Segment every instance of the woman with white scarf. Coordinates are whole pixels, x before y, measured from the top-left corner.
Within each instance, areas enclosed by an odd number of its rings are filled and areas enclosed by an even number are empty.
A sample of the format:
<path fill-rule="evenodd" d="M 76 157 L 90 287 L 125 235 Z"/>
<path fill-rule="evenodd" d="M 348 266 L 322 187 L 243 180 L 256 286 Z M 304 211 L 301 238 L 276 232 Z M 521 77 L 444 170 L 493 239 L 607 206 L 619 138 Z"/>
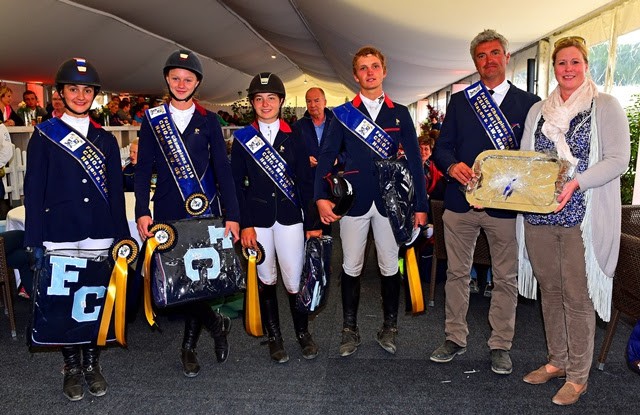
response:
<path fill-rule="evenodd" d="M 569 160 L 574 169 L 574 177 L 565 184 L 557 199 L 560 205 L 551 214 L 525 214 L 519 221 L 519 292 L 525 297 L 536 298 L 536 280 L 540 285 L 543 317 L 546 335 L 548 362 L 522 379 L 529 384 L 542 384 L 554 378 L 566 376 L 566 382 L 551 400 L 557 405 L 574 404 L 587 390 L 587 381 L 593 357 L 595 326 L 595 310 L 605 322 L 610 318 L 612 282 L 619 251 L 621 205 L 619 176 L 626 170 L 630 155 L 630 136 L 627 117 L 615 97 L 600 92 L 588 75 L 588 53 L 584 39 L 573 36 L 560 39 L 555 43 L 552 59 L 558 85 L 548 98 L 532 106 L 526 120 L 521 149 L 557 154 L 561 159 Z"/>

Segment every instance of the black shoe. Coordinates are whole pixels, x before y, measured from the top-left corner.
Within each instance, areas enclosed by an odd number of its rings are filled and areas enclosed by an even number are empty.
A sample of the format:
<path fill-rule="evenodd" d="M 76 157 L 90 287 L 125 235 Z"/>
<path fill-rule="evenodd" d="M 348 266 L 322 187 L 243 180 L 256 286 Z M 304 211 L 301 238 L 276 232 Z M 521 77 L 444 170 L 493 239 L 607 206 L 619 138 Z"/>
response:
<path fill-rule="evenodd" d="M 500 349 L 491 349 L 491 368 L 494 373 L 505 375 L 512 373 L 512 362 L 510 358 L 509 351 L 504 350 Z"/>
<path fill-rule="evenodd" d="M 224 363 L 228 359 L 229 353 L 229 346 L 227 338 L 231 328 L 231 320 L 229 317 L 222 315 L 222 328 L 220 336 L 214 336 L 215 348 L 215 352 L 216 358 L 218 363 Z"/>
<path fill-rule="evenodd" d="M 185 376 L 190 378 L 195 377 L 199 374 L 200 368 L 197 358 L 197 352 L 193 349 L 181 349 L 181 359 L 183 367 L 183 373 Z"/>
<path fill-rule="evenodd" d="M 343 328 L 342 332 L 342 336 L 341 343 L 339 348 L 339 352 L 340 356 L 345 357 L 353 354 L 361 343 L 361 340 L 358 329 Z"/>
<path fill-rule="evenodd" d="M 396 344 L 395 340 L 397 333 L 397 328 L 393 327 L 387 327 L 383 326 L 377 333 L 376 339 L 379 345 L 386 351 L 394 355 L 396 351 Z"/>
<path fill-rule="evenodd" d="M 478 283 L 476 279 L 472 279 L 469 284 L 469 289 L 471 294 L 475 294 L 479 293 L 479 288 Z"/>
<path fill-rule="evenodd" d="M 84 396 L 84 389 L 85 380 L 82 369 L 79 367 L 75 367 L 73 368 L 64 370 L 63 390 L 63 394 L 71 401 L 76 401 L 81 400 Z"/>
<path fill-rule="evenodd" d="M 288 355 L 284 348 L 283 340 L 280 336 L 276 338 L 269 338 L 268 342 L 270 354 L 272 360 L 278 363 L 286 363 L 289 359 Z"/>
<path fill-rule="evenodd" d="M 494 287 L 493 283 L 489 282 L 485 285 L 484 296 L 484 297 L 491 298 L 492 294 L 492 291 Z"/>
<path fill-rule="evenodd" d="M 89 392 L 94 396 L 102 396 L 106 394 L 108 385 L 104 377 L 101 372 L 101 368 L 100 365 L 91 365 L 83 368 L 84 378 L 88 386 Z"/>
<path fill-rule="evenodd" d="M 302 349 L 302 354 L 304 358 L 309 360 L 317 357 L 318 353 L 318 347 L 314 341 L 310 333 L 309 332 L 305 332 L 297 335 L 298 341 Z"/>
<path fill-rule="evenodd" d="M 449 340 L 445 340 L 445 342 L 432 353 L 429 360 L 439 363 L 443 363 L 450 362 L 456 355 L 460 355 L 466 352 L 466 347 L 460 346 L 453 342 Z"/>

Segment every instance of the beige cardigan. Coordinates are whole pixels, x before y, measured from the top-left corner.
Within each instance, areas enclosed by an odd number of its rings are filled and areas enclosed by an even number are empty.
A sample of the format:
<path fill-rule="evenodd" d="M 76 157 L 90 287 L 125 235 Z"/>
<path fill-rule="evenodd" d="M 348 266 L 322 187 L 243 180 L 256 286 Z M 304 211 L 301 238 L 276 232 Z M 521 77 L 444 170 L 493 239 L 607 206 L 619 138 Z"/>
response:
<path fill-rule="evenodd" d="M 624 111 L 617 100 L 611 95 L 599 93 L 595 100 L 591 117 L 591 133 L 590 156 L 587 170 L 576 175 L 581 191 L 585 192 L 586 210 L 581 226 L 584 245 L 589 294 L 600 317 L 605 321 L 610 320 L 612 284 L 619 253 L 621 226 L 620 175 L 626 171 L 630 155 L 630 136 L 628 120 Z M 520 214 L 517 223 L 517 231 L 519 250 L 519 266 L 518 285 L 519 293 L 527 298 L 536 299 L 537 283 L 527 256 L 524 238 L 524 219 Z M 534 150 L 534 134 L 540 118 L 542 101 L 532 106 L 527 117 L 521 145 L 521 150 Z"/>

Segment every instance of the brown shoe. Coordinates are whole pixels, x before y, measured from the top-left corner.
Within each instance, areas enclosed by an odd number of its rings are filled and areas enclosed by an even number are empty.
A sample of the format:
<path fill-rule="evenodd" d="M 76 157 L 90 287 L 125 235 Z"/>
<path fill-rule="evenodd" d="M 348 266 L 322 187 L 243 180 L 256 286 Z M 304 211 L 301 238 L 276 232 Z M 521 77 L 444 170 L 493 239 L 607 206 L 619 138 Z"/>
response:
<path fill-rule="evenodd" d="M 579 392 L 577 392 L 572 384 L 568 382 L 565 382 L 564 386 L 560 389 L 552 399 L 552 402 L 557 405 L 570 405 L 575 403 L 579 400 L 580 396 L 586 393 L 587 389 L 587 384 L 585 384 L 583 389 Z"/>
<path fill-rule="evenodd" d="M 565 370 L 561 369 L 557 371 L 551 372 L 547 372 L 545 364 L 539 368 L 529 373 L 523 377 L 523 381 L 530 384 L 534 385 L 543 384 L 554 378 L 562 377 L 566 376 Z"/>

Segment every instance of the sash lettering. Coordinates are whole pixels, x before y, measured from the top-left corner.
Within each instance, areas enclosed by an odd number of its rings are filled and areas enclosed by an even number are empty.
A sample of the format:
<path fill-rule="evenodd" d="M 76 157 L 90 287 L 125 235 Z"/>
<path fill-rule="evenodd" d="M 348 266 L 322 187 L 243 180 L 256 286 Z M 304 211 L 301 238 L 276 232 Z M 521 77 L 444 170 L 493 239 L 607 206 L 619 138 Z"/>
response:
<path fill-rule="evenodd" d="M 369 147 L 382 159 L 387 159 L 392 156 L 391 152 L 393 147 L 393 141 L 389 135 L 373 121 L 356 108 L 350 101 L 333 109 L 334 114 L 341 124 L 363 141 Z"/>
<path fill-rule="evenodd" d="M 106 177 L 106 168 L 105 157 L 95 145 L 57 117 L 51 119 L 39 124 L 35 127 L 47 138 L 62 149 L 81 165 L 101 194 L 108 203 L 108 191 Z"/>
<path fill-rule="evenodd" d="M 285 195 L 290 200 L 298 207 L 302 207 L 300 203 L 290 169 L 286 162 L 267 140 L 264 139 L 260 133 L 252 124 L 242 129 L 234 132 L 234 136 L 245 149 L 258 165 Z"/>
<path fill-rule="evenodd" d="M 208 200 L 212 200 L 216 194 L 213 172 L 208 168 L 201 180 L 198 176 L 185 145 L 175 124 L 170 116 L 169 108 L 167 103 L 157 107 L 151 108 L 146 111 L 146 116 L 151 126 L 157 141 L 183 199 L 185 202 L 193 193 L 198 193 L 206 196 Z M 202 214 L 211 215 L 211 209 L 207 208 Z"/>
<path fill-rule="evenodd" d="M 471 107 L 496 149 L 503 150 L 518 149 L 518 144 L 516 141 L 515 136 L 508 121 L 500 109 L 491 96 L 489 92 L 482 82 L 478 81 L 464 90 L 464 94 Z"/>

